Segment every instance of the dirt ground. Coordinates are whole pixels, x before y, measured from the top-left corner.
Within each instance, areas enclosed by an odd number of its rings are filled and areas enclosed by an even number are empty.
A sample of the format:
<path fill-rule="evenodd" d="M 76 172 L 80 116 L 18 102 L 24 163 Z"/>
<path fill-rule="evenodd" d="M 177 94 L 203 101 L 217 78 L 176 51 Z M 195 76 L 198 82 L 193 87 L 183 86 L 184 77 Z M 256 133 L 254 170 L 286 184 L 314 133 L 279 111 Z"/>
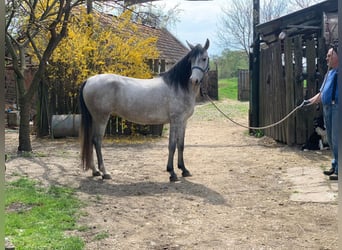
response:
<path fill-rule="evenodd" d="M 6 151 L 10 156 L 7 166 L 6 179 L 11 180 L 19 175 L 37 179 L 46 184 L 61 185 L 76 188 L 78 196 L 87 205 L 82 209 L 79 224 L 89 230 L 69 233 L 82 237 L 86 243 L 86 249 L 293 249 L 338 249 L 337 196 L 337 182 L 333 183 L 323 176 L 321 169 L 330 165 L 330 152 L 324 151 L 303 152 L 296 148 L 277 143 L 268 137 L 258 138 L 249 136 L 246 130 L 231 123 L 221 116 L 204 117 L 195 114 L 188 122 L 185 146 L 185 163 L 193 176 L 176 183 L 169 183 L 169 176 L 166 170 L 168 135 L 166 131 L 162 138 L 141 140 L 122 140 L 106 139 L 103 151 L 105 164 L 114 179 L 103 181 L 100 177 L 92 178 L 90 172 L 84 172 L 80 169 L 79 146 L 77 139 L 31 139 L 36 157 L 32 158 L 15 157 L 18 137 L 17 131 L 6 130 Z M 329 194 L 331 199 L 325 200 L 310 199 L 312 192 L 319 196 Z M 310 185 L 310 179 L 319 178 L 319 185 Z M 247 124 L 247 117 L 241 117 L 237 121 Z M 295 199 L 302 191 L 304 199 Z M 310 193 L 304 194 L 310 188 Z M 181 176 L 180 170 L 176 173 Z M 323 191 L 317 190 L 323 187 Z"/>

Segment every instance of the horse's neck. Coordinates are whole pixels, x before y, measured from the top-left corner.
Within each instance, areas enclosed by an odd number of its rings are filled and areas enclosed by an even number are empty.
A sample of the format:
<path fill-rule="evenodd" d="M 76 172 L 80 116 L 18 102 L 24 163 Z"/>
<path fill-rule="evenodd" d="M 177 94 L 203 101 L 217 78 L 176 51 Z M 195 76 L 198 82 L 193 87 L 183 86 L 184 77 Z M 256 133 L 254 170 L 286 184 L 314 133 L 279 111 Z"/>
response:
<path fill-rule="evenodd" d="M 193 84 L 190 89 L 191 95 L 195 97 L 196 99 L 196 97 L 199 93 L 200 91 L 200 87 L 202 87 L 198 84 L 194 85 L 196 84 Z"/>
<path fill-rule="evenodd" d="M 165 72 L 165 75 L 173 82 L 177 82 L 181 84 L 179 85 L 185 86 L 191 75 L 191 66 L 187 57 L 185 57 L 181 60 L 170 69 L 169 71 Z"/>
<path fill-rule="evenodd" d="M 188 104 L 187 104 L 189 108 L 195 106 L 196 102 L 196 98 L 199 93 L 200 89 L 200 86 L 198 85 L 194 85 L 190 83 L 189 84 L 189 90 L 185 92 L 184 92 L 186 96 L 186 101 L 187 99 Z"/>

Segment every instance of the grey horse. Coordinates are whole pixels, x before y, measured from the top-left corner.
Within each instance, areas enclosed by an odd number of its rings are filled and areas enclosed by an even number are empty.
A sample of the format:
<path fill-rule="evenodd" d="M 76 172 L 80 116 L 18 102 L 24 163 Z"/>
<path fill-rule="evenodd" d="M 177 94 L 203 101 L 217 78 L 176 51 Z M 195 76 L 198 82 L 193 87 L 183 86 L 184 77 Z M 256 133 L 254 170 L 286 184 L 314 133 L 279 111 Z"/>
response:
<path fill-rule="evenodd" d="M 104 166 L 101 149 L 102 141 L 110 114 L 113 113 L 125 119 L 135 123 L 149 125 L 170 123 L 169 142 L 168 148 L 169 152 L 168 160 L 166 169 L 169 173 L 171 183 L 178 180 L 173 165 L 174 154 L 177 147 L 178 153 L 178 168 L 182 170 L 182 176 L 185 177 L 191 176 L 190 172 L 186 169 L 183 157 L 185 132 L 187 120 L 194 113 L 195 100 L 200 88 L 201 83 L 205 75 L 209 69 L 209 59 L 207 51 L 209 44 L 208 38 L 203 48 L 200 44 L 194 46 L 188 43 L 190 50 L 187 54 L 168 71 L 153 79 L 139 79 L 121 76 L 114 74 L 101 74 L 90 77 L 83 83 L 80 89 L 80 94 L 81 126 L 80 130 L 81 144 L 81 157 L 84 170 L 92 169 L 93 176 L 98 176 L 102 175 L 102 179 L 111 179 L 111 176 Z M 98 170 L 95 166 L 93 156 L 93 146 L 95 147 L 98 163 Z"/>

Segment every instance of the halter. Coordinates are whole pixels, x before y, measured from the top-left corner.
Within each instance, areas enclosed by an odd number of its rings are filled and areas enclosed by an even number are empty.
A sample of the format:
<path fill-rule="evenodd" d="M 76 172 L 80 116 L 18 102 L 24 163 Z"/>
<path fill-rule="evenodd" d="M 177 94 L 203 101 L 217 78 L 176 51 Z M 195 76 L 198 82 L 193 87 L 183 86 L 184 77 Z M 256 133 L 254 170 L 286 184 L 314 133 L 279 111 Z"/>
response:
<path fill-rule="evenodd" d="M 208 62 L 206 68 L 204 69 L 198 66 L 194 66 L 190 69 L 192 70 L 195 69 L 199 69 L 201 72 L 205 74 L 206 73 L 210 70 L 209 63 L 210 65 L 209 61 L 209 57 L 208 59 Z"/>

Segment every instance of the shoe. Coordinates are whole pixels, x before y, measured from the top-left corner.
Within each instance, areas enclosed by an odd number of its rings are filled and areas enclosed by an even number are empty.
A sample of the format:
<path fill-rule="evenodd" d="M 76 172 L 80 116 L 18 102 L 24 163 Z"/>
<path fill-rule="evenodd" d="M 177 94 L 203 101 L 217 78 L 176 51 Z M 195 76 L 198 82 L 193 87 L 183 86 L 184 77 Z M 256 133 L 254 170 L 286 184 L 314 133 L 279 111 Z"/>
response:
<path fill-rule="evenodd" d="M 332 180 L 338 180 L 338 175 L 333 175 L 329 176 L 329 179 Z"/>
<path fill-rule="evenodd" d="M 333 174 L 334 174 L 335 171 L 332 167 L 331 169 L 323 171 L 324 175 L 328 175 L 329 176 Z"/>

